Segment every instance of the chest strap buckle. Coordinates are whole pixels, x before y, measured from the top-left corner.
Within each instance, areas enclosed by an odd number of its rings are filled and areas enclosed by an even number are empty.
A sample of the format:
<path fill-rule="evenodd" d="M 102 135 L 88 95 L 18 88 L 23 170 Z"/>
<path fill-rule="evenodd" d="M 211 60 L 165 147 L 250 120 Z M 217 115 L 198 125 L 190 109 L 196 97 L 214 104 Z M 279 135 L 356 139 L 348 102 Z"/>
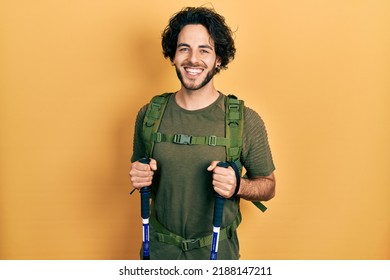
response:
<path fill-rule="evenodd" d="M 186 145 L 191 145 L 192 136 L 191 135 L 181 134 L 175 134 L 173 138 L 173 143 L 177 144 Z"/>
<path fill-rule="evenodd" d="M 181 245 L 182 250 L 184 251 L 188 251 L 202 247 L 201 245 L 200 238 L 195 238 L 197 239 L 192 239 L 182 240 Z"/>

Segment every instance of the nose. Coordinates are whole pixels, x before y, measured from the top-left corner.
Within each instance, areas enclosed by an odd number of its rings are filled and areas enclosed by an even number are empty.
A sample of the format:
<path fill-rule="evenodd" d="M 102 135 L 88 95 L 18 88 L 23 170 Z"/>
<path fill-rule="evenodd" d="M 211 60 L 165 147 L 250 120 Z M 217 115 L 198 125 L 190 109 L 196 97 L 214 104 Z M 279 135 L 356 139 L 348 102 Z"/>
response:
<path fill-rule="evenodd" d="M 189 61 L 194 64 L 195 63 L 198 61 L 198 56 L 196 52 L 195 51 L 191 51 L 189 54 Z"/>

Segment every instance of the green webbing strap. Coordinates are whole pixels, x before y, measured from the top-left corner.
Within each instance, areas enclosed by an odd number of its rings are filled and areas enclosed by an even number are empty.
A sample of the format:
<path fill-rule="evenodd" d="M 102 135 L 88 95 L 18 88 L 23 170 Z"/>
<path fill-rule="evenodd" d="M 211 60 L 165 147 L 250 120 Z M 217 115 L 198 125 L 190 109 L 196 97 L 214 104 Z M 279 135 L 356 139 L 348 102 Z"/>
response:
<path fill-rule="evenodd" d="M 253 204 L 257 207 L 263 212 L 264 212 L 268 209 L 267 208 L 265 205 L 258 201 L 252 201 Z"/>
<path fill-rule="evenodd" d="M 241 152 L 242 142 L 243 128 L 244 114 L 243 105 L 243 101 L 239 100 L 233 95 L 229 95 L 226 99 L 225 109 L 226 113 L 226 118 L 225 116 L 226 124 L 226 131 L 225 135 L 230 140 L 226 146 L 227 152 L 227 161 L 235 161 L 239 160 Z"/>
<path fill-rule="evenodd" d="M 155 141 L 153 139 L 153 133 L 157 132 L 167 103 L 168 98 L 171 93 L 166 93 L 154 97 L 149 104 L 144 118 L 143 127 L 143 134 L 145 146 L 146 157 L 151 157 L 154 146 Z"/>
<path fill-rule="evenodd" d="M 152 216 L 150 219 L 150 224 L 156 232 L 157 237 L 159 241 L 165 243 L 175 245 L 181 248 L 183 251 L 187 251 L 211 245 L 212 241 L 212 234 L 203 237 L 192 239 L 186 239 L 182 237 L 171 232 L 162 225 Z M 236 217 L 232 224 L 224 228 L 221 228 L 220 232 L 220 236 L 219 240 L 223 240 L 229 238 L 231 238 L 233 234 L 239 225 L 241 221 L 241 213 L 239 212 Z"/>
<path fill-rule="evenodd" d="M 161 142 L 168 142 L 177 144 L 190 145 L 199 145 L 222 146 L 226 146 L 229 140 L 228 139 L 224 137 L 210 136 L 195 136 L 183 134 L 175 134 L 173 135 L 169 134 L 165 134 L 158 132 L 152 134 L 152 140 L 158 143 Z"/>

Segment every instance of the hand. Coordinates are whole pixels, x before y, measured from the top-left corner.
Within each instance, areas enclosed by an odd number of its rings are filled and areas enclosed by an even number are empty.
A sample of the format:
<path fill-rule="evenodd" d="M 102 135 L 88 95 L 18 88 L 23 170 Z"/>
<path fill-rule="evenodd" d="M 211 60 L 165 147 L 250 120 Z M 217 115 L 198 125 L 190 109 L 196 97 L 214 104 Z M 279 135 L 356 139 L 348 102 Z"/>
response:
<path fill-rule="evenodd" d="M 212 171 L 213 173 L 213 180 L 212 185 L 213 183 L 214 191 L 216 192 L 220 195 L 225 198 L 229 198 L 233 196 L 236 188 L 237 181 L 235 173 L 232 167 L 230 165 L 228 168 L 222 167 L 217 166 L 217 165 L 219 161 L 213 161 L 207 169 L 208 171 Z"/>
<path fill-rule="evenodd" d="M 130 172 L 129 173 L 130 179 L 134 188 L 139 189 L 143 187 L 150 186 L 152 183 L 154 173 L 157 169 L 157 164 L 156 160 L 151 158 L 149 164 L 145 164 L 138 161 L 132 163 Z"/>

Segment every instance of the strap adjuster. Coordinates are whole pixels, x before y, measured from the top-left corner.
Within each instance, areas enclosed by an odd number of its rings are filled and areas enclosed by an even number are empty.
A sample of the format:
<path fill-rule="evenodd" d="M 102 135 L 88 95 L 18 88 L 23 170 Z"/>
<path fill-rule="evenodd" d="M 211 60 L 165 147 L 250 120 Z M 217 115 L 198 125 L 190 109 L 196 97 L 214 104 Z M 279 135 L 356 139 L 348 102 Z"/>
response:
<path fill-rule="evenodd" d="M 152 110 L 156 110 L 154 109 L 160 110 L 161 106 L 162 105 L 157 102 L 152 102 L 151 105 Z"/>
<path fill-rule="evenodd" d="M 191 135 L 179 134 L 175 134 L 173 138 L 173 143 L 177 144 L 186 145 L 191 145 L 191 141 L 192 137 Z"/>
<path fill-rule="evenodd" d="M 239 105 L 237 104 L 229 104 L 228 106 L 230 110 L 237 110 L 238 112 L 239 108 Z"/>
<path fill-rule="evenodd" d="M 216 146 L 217 144 L 217 136 L 211 135 L 213 136 L 209 136 L 208 139 L 208 145 L 212 146 Z"/>
<path fill-rule="evenodd" d="M 200 238 L 195 238 L 197 239 L 191 239 L 183 240 L 181 243 L 181 247 L 183 251 L 187 251 L 200 248 L 201 246 L 200 242 Z"/>
<path fill-rule="evenodd" d="M 154 141 L 158 143 L 162 142 L 162 133 L 158 132 L 157 131 L 154 135 Z"/>

